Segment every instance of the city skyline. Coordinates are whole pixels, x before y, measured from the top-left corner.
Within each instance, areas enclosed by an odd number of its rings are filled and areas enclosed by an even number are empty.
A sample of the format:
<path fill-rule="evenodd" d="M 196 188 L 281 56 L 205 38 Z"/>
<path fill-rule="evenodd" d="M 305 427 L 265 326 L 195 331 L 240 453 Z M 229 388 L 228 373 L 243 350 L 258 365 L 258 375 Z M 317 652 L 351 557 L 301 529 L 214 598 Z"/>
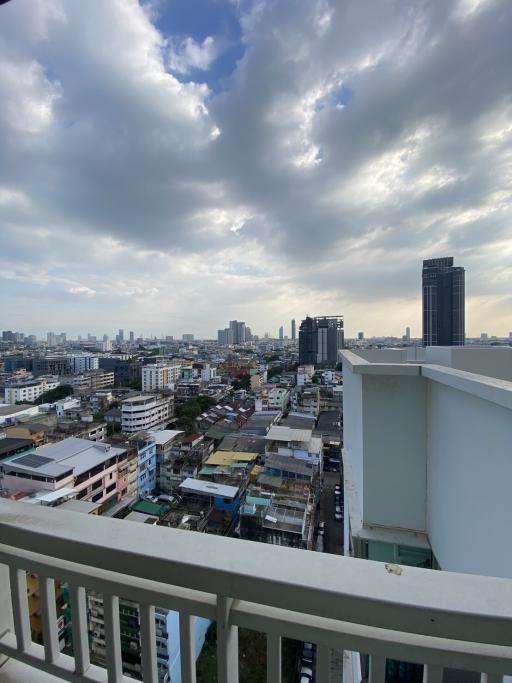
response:
<path fill-rule="evenodd" d="M 168 330 L 211 337 L 222 319 L 250 319 L 255 331 L 275 330 L 302 311 L 343 310 L 349 333 L 400 335 L 407 325 L 417 337 L 421 329 L 421 260 L 450 254 L 467 269 L 466 309 L 468 337 L 487 330 L 504 337 L 511 327 L 510 269 L 512 260 L 510 183 L 507 152 L 510 142 L 509 65 L 512 61 L 512 6 L 504 0 L 378 5 L 364 0 L 243 3 L 199 1 L 193 13 L 182 3 L 92 2 L 87 4 L 18 0 L 3 5 L 0 32 L 4 68 L 0 83 L 0 228 L 3 239 L 0 261 L 2 326 L 42 333 L 65 325 L 70 333 L 132 326 L 140 330 Z"/>

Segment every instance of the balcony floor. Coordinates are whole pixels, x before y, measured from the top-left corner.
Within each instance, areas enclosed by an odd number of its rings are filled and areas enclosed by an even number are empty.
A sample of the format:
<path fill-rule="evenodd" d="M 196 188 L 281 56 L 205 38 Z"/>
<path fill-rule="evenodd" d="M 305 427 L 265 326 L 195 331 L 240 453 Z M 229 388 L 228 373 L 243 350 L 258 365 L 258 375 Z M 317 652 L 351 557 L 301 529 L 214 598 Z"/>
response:
<path fill-rule="evenodd" d="M 0 683 L 62 683 L 62 679 L 29 666 L 11 658 L 0 667 Z"/>

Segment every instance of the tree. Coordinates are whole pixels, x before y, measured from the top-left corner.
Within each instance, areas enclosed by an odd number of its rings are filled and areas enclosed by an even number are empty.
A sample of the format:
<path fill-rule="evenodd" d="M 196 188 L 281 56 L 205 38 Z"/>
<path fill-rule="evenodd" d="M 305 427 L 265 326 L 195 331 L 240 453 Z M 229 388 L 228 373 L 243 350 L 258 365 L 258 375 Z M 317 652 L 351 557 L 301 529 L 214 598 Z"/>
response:
<path fill-rule="evenodd" d="M 73 387 L 69 385 L 60 385 L 50 390 L 45 392 L 38 397 L 34 402 L 35 405 L 39 405 L 45 403 L 52 403 L 73 394 Z"/>
<path fill-rule="evenodd" d="M 232 385 L 235 391 L 242 389 L 249 390 L 250 388 L 250 375 L 246 374 L 237 379 L 233 380 Z"/>
<path fill-rule="evenodd" d="M 267 378 L 270 379 L 270 378 L 281 374 L 282 370 L 282 368 L 278 367 L 272 367 L 274 368 L 270 368 L 267 373 Z"/>

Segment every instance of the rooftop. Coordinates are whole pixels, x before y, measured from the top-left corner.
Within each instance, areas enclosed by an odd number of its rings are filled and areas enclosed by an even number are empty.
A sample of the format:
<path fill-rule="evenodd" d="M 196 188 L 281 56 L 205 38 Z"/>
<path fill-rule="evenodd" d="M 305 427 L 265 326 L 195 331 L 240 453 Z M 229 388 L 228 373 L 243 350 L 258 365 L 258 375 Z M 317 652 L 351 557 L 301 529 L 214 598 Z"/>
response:
<path fill-rule="evenodd" d="M 29 455 L 22 455 L 9 462 L 9 471 L 26 472 L 53 478 L 68 472 L 73 472 L 74 476 L 78 476 L 111 458 L 125 453 L 125 449 L 113 447 L 107 444 L 71 437 L 57 443 L 37 448 Z"/>
<path fill-rule="evenodd" d="M 224 485 L 213 483 L 209 481 L 187 478 L 180 485 L 180 489 L 185 492 L 199 495 L 220 497 L 228 499 L 232 499 L 236 498 L 239 492 L 238 487 Z"/>

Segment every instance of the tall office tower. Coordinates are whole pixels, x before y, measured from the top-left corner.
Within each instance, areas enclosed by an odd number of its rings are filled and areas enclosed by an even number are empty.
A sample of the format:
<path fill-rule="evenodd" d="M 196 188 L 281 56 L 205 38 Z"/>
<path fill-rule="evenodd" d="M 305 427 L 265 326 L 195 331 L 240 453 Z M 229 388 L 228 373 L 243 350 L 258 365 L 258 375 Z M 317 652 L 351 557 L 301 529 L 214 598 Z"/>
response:
<path fill-rule="evenodd" d="M 279 328 L 279 340 L 281 340 L 281 342 L 284 338 L 284 328 L 285 327 L 281 326 Z"/>
<path fill-rule="evenodd" d="M 134 333 L 135 332 L 131 331 L 129 333 L 129 340 L 132 345 L 134 342 Z"/>
<path fill-rule="evenodd" d="M 194 334 L 189 333 L 186 333 L 182 334 L 182 341 L 189 342 L 195 341 L 194 340 Z"/>
<path fill-rule="evenodd" d="M 54 332 L 48 332 L 47 335 L 47 345 L 50 346 L 56 346 L 56 336 Z"/>
<path fill-rule="evenodd" d="M 291 340 L 294 341 L 296 340 L 296 323 L 295 319 L 292 319 L 291 322 Z"/>
<path fill-rule="evenodd" d="M 299 364 L 304 365 L 313 365 L 321 367 L 334 367 L 338 361 L 338 352 L 344 345 L 343 316 L 323 316 L 312 318 L 308 316 L 301 323 L 299 330 Z"/>
<path fill-rule="evenodd" d="M 63 344 L 65 344 L 67 340 L 67 337 L 65 332 L 61 332 L 60 335 L 61 340 Z"/>
<path fill-rule="evenodd" d="M 363 341 L 364 339 L 364 331 L 360 331 L 359 333 L 358 331 L 358 341 Z"/>
<path fill-rule="evenodd" d="M 103 336 L 103 341 L 105 342 L 109 341 L 109 335 L 105 334 Z"/>
<path fill-rule="evenodd" d="M 423 260 L 422 283 L 423 313 L 423 346 L 455 346 L 464 345 L 465 341 L 465 271 L 463 267 L 453 266 L 453 257 Z"/>
<path fill-rule="evenodd" d="M 246 326 L 245 329 L 245 341 L 248 342 L 252 341 L 252 333 L 251 328 L 250 328 Z"/>
<path fill-rule="evenodd" d="M 409 341 L 410 341 L 411 335 L 410 331 L 410 327 L 406 327 L 405 336 L 406 340 Z"/>
<path fill-rule="evenodd" d="M 118 342 L 122 344 L 124 341 L 124 329 L 119 329 L 117 337 Z"/>
<path fill-rule="evenodd" d="M 236 320 L 229 322 L 229 327 L 231 334 L 231 339 L 230 343 L 235 344 L 240 344 L 245 343 L 246 339 L 246 329 L 245 322 L 240 322 Z"/>

